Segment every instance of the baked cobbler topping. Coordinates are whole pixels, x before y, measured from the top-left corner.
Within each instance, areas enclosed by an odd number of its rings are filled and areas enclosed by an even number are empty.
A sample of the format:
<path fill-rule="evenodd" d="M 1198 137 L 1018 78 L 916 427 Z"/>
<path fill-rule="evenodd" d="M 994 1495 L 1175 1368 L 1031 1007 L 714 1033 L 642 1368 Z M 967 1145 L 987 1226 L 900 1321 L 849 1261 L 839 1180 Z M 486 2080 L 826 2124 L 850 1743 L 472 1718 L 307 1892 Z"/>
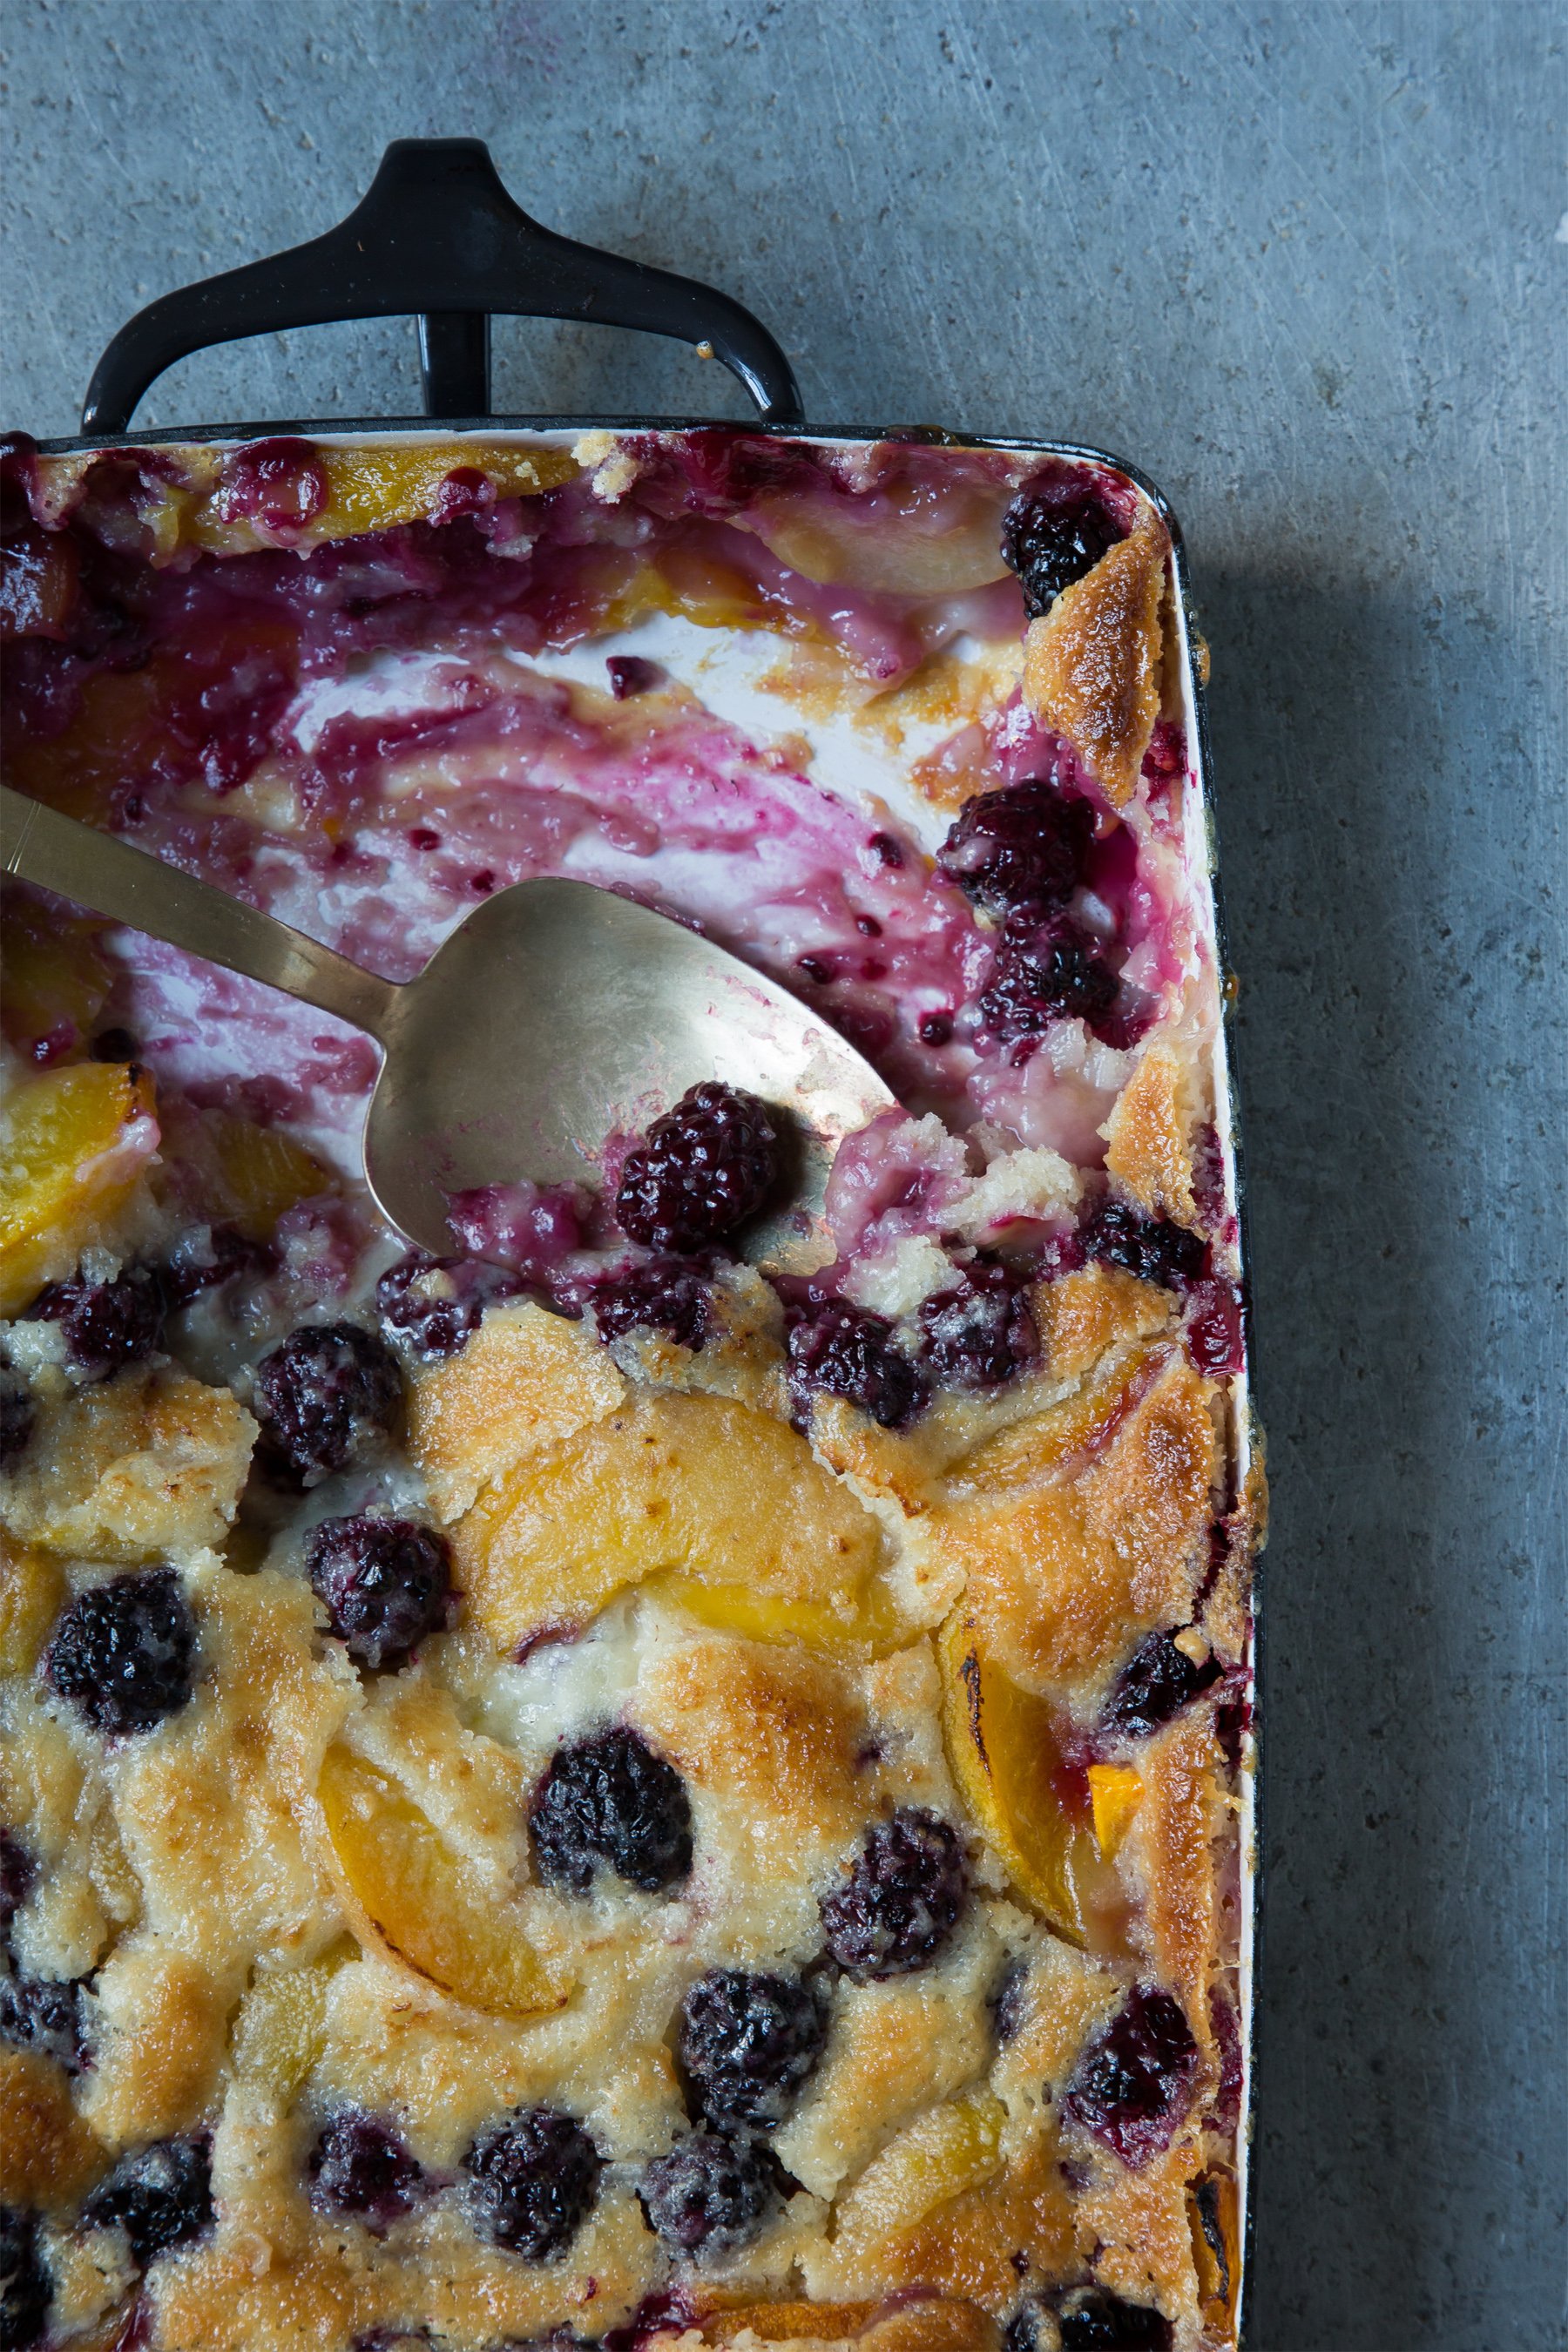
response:
<path fill-rule="evenodd" d="M 492 891 L 547 873 L 626 892 L 709 933 L 816 1005 L 879 1066 L 900 1103 L 837 1153 L 819 1264 L 769 1258 L 793 1164 L 788 1113 L 716 1078 L 673 1103 L 650 1095 L 578 1181 L 454 1194 L 448 1253 L 411 1250 L 373 1214 L 357 1158 L 375 1049 L 334 1022 L 29 890 L 0 907 L 0 2344 L 110 2352 L 464 2352 L 852 2344 L 868 2352 L 1052 2352 L 1097 2344 L 1214 2352 L 1233 2341 L 1238 2264 L 1249 1565 L 1263 1500 L 1247 1460 L 1241 1271 L 1217 1042 L 1221 991 L 1163 522 L 1110 468 L 993 449 L 812 443 L 720 430 L 39 453 L 16 436 L 0 448 L 5 719 L 12 782 L 258 904 L 396 980 Z"/>

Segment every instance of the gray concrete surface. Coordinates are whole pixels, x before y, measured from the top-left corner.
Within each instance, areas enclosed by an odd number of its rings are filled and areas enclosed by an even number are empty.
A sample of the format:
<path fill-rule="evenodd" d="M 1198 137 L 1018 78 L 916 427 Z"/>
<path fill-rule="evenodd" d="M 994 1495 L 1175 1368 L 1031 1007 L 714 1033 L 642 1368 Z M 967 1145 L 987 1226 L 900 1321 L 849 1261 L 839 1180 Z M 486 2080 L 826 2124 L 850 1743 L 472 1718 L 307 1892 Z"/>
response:
<path fill-rule="evenodd" d="M 518 196 L 553 226 L 727 285 L 771 321 L 797 358 L 814 422 L 941 420 L 973 429 L 1072 434 L 1136 457 L 1167 487 L 1185 521 L 1215 659 L 1214 714 L 1247 1097 L 1258 1328 L 1278 1510 L 1268 1565 L 1268 1885 L 1254 2341 L 1258 2352 L 1542 2352 L 1564 2340 L 1564 1631 L 1560 1454 L 1563 1418 L 1564 406 L 1568 289 L 1563 18 L 1546 0 L 1333 0 L 1281 7 L 1068 0 L 574 0 L 8 1 L 3 14 L 5 420 L 65 433 L 101 341 L 148 295 L 328 226 L 358 196 L 387 137 L 461 131 L 486 138 Z M 411 330 L 325 329 L 186 362 L 148 403 L 150 421 L 409 410 L 416 398 Z M 509 408 L 739 410 L 724 382 L 682 352 L 595 331 L 503 327 L 498 393 Z"/>

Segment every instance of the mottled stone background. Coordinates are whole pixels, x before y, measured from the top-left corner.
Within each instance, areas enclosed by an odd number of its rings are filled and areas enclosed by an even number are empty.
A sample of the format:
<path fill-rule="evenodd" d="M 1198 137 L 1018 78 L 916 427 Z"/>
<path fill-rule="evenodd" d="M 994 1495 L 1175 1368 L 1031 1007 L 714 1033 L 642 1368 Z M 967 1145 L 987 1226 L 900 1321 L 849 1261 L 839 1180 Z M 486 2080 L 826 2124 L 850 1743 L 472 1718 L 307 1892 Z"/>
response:
<path fill-rule="evenodd" d="M 1268 1567 L 1268 1889 L 1253 2344 L 1258 2352 L 1540 2352 L 1565 2342 L 1563 1385 L 1565 442 L 1568 294 L 1563 16 L 1547 0 L 1340 0 L 1276 6 L 1096 0 L 8 0 L 3 11 L 5 421 L 68 433 L 99 346 L 143 299 L 329 226 L 364 188 L 384 141 L 404 132 L 482 135 L 521 200 L 553 226 L 724 284 L 773 324 L 797 360 L 812 421 L 910 422 L 1079 437 L 1134 457 L 1166 487 L 1184 521 L 1214 663 L 1213 710 L 1247 1098 L 1261 1376 L 1277 1506 Z M 163 379 L 146 422 L 411 411 L 417 399 L 410 327 L 321 329 L 193 359 Z M 740 412 L 727 379 L 679 350 L 604 331 L 511 322 L 498 329 L 497 403 L 507 410 Z"/>

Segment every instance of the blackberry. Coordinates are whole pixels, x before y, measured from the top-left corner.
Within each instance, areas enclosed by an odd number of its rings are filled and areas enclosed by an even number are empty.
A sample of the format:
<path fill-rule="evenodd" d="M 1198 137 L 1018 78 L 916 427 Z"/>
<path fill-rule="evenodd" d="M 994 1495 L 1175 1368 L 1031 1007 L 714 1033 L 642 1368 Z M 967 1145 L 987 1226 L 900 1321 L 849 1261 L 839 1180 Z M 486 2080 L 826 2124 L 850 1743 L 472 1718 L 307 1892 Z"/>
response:
<path fill-rule="evenodd" d="M 35 1409 L 26 1381 L 0 1355 L 0 1473 L 11 1467 L 26 1452 L 35 1425 Z"/>
<path fill-rule="evenodd" d="M 1005 1965 L 987 2001 L 998 2045 L 1005 2046 L 1015 2039 L 1025 2020 L 1025 1999 L 1029 1971 L 1026 1962 L 1014 1958 Z"/>
<path fill-rule="evenodd" d="M 163 2140 L 124 2158 L 86 2202 L 82 2217 L 91 2226 L 122 2228 L 137 2267 L 144 2269 L 159 2253 L 204 2234 L 213 2221 L 209 2147 L 205 2137 Z"/>
<path fill-rule="evenodd" d="M 97 1381 L 153 1353 L 161 1344 L 165 1313 L 164 1300 L 157 1277 L 147 1268 L 132 1266 L 111 1280 L 95 1283 L 78 1278 L 47 1285 L 30 1307 L 28 1320 L 53 1320 L 61 1326 L 68 1361 L 86 1380 Z"/>
<path fill-rule="evenodd" d="M 965 804 L 936 856 L 936 866 L 963 889 L 973 903 L 1005 916 L 1019 907 L 1049 908 L 1064 906 L 1082 882 L 1095 836 L 1096 820 L 1092 803 L 1042 779 L 1031 779 L 975 797 Z"/>
<path fill-rule="evenodd" d="M 437 1258 L 413 1249 L 380 1277 L 376 1290 L 377 1310 L 385 1336 L 400 1342 L 416 1360 L 430 1364 L 456 1355 L 477 1329 L 486 1307 L 501 1298 L 516 1295 L 521 1286 L 518 1277 L 504 1267 L 465 1257 Z"/>
<path fill-rule="evenodd" d="M 326 1606 L 332 1628 L 357 1664 L 374 1669 L 402 1667 L 422 1640 L 450 1623 L 456 1605 L 451 1587 L 449 1546 L 443 1536 L 414 1521 L 397 1518 L 348 1517 L 323 1520 L 311 1531 L 305 1553 L 310 1587 Z"/>
<path fill-rule="evenodd" d="M 1135 1738 L 1147 1737 L 1221 1677 L 1222 1666 L 1212 1655 L 1198 1663 L 1188 1657 L 1167 1631 L 1148 1634 L 1118 1675 L 1104 1711 L 1103 1722 L 1110 1731 Z"/>
<path fill-rule="evenodd" d="M 1023 490 L 1013 499 L 1004 517 L 1001 544 L 1002 558 L 1019 579 L 1026 612 L 1032 619 L 1045 614 L 1063 590 L 1086 574 L 1124 534 L 1091 488 L 1079 481 L 1068 480 Z"/>
<path fill-rule="evenodd" d="M 1083 2054 L 1064 2095 L 1064 2105 L 1085 2130 L 1112 2150 L 1130 2169 L 1136 2169 L 1168 2146 L 1185 2109 L 1198 2060 L 1197 2048 L 1181 2005 L 1163 1989 L 1137 1985 L 1102 2034 Z"/>
<path fill-rule="evenodd" d="M 89 1048 L 89 1058 L 96 1062 L 107 1064 L 134 1063 L 141 1058 L 141 1047 L 134 1034 L 124 1026 L 115 1025 L 102 1030 L 93 1039 Z"/>
<path fill-rule="evenodd" d="M 36 2217 L 8 2205 L 0 2205 L 0 2352 L 24 2352 L 42 2340 L 52 2294 L 52 2283 L 37 2248 Z"/>
<path fill-rule="evenodd" d="M 362 2219 L 374 2230 L 382 2231 L 414 2208 L 425 2186 L 425 2176 L 397 2132 L 377 2119 L 355 2111 L 344 2111 L 328 2118 L 309 2160 L 311 2204 L 327 2214 Z"/>
<path fill-rule="evenodd" d="M 697 2116 L 721 2131 L 740 2126 L 771 2129 L 782 2122 L 819 2059 L 826 2035 L 826 2010 L 811 1987 L 798 1979 L 776 1974 L 713 1969 L 691 1985 L 682 2002 L 678 2054 Z"/>
<path fill-rule="evenodd" d="M 998 1261 L 980 1256 L 961 1272 L 956 1285 L 923 1301 L 920 1313 L 925 1359 L 940 1382 L 969 1388 L 995 1388 L 1030 1369 L 1038 1360 L 1039 1341 L 1035 1318 L 1024 1291 L 1008 1269 Z"/>
<path fill-rule="evenodd" d="M 663 1254 L 605 1277 L 589 1293 L 599 1338 L 606 1342 L 637 1328 L 652 1328 L 692 1350 L 700 1350 L 712 1329 L 711 1290 L 700 1263 Z"/>
<path fill-rule="evenodd" d="M 26 1901 L 37 1881 L 37 1865 L 34 1857 L 9 1829 L 0 1825 L 0 1942 L 5 1940 L 16 1912 Z"/>
<path fill-rule="evenodd" d="M 633 656 L 607 657 L 606 669 L 612 697 L 618 701 L 655 690 L 666 682 L 667 674 L 660 666 L 644 657 Z"/>
<path fill-rule="evenodd" d="M 1130 2304 L 1103 2287 L 1078 2291 L 1064 2300 L 1058 2319 L 1062 2352 L 1169 2352 L 1173 2334 L 1171 2323 L 1150 2305 Z"/>
<path fill-rule="evenodd" d="M 828 1948 L 842 1968 L 858 1981 L 883 1979 L 929 1967 L 955 1927 L 967 1900 L 968 1871 L 959 1838 L 951 1825 L 926 1809 L 905 1807 L 868 1831 L 847 1881 L 821 1902 L 821 1916 Z"/>
<path fill-rule="evenodd" d="M 85 2037 L 79 1985 L 75 1982 L 36 1979 L 15 1970 L 0 1979 L 0 2037 L 53 2059 L 70 2075 L 80 2072 L 84 2061 Z"/>
<path fill-rule="evenodd" d="M 658 1892 L 683 1881 L 690 1871 L 692 1851 L 690 1806 L 680 1775 L 627 1727 L 613 1727 L 557 1749 L 531 1802 L 529 1825 L 536 1866 L 542 1882 L 565 1892 L 587 1894 L 599 1864 L 645 1892 Z"/>
<path fill-rule="evenodd" d="M 285 1484 L 309 1488 L 344 1467 L 367 1441 L 394 1429 L 401 1405 L 402 1381 L 396 1360 L 384 1340 L 346 1321 L 299 1328 L 260 1361 L 255 1372 L 255 1404 L 267 1465 Z"/>
<path fill-rule="evenodd" d="M 179 1238 L 161 1268 L 162 1287 L 170 1313 L 181 1312 L 204 1293 L 242 1277 L 254 1282 L 270 1273 L 277 1264 L 275 1253 L 265 1244 L 249 1240 L 230 1224 L 195 1228 Z"/>
<path fill-rule="evenodd" d="M 646 2168 L 638 2195 L 647 2221 L 671 2257 L 696 2260 L 724 2257 L 755 2237 L 779 2199 L 783 2176 L 770 2150 L 758 2143 L 694 2131 Z"/>
<path fill-rule="evenodd" d="M 538 2263 L 564 2251 L 595 2204 L 603 2160 L 592 2138 L 579 2121 L 557 2111 L 545 2107 L 520 2111 L 476 2142 L 462 2160 L 468 2178 L 465 2201 L 475 2232 L 488 2241 Z"/>
<path fill-rule="evenodd" d="M 689 1253 L 731 1232 L 759 1213 L 777 1181 L 781 1165 L 780 1140 L 768 1108 L 752 1095 L 714 1080 L 693 1087 L 671 1110 L 654 1121 L 644 1142 L 626 1156 L 616 1194 L 615 1213 L 624 1231 L 648 1248 Z"/>
<path fill-rule="evenodd" d="M 809 1416 L 811 1393 L 820 1391 L 845 1398 L 886 1429 L 901 1429 L 915 1418 L 927 1401 L 927 1385 L 916 1363 L 897 1346 L 889 1320 L 840 1300 L 829 1300 L 793 1326 L 788 1334 L 789 1388 L 795 1409 L 803 1421 Z"/>
<path fill-rule="evenodd" d="M 1206 1245 L 1199 1235 L 1163 1216 L 1149 1217 L 1118 1201 L 1108 1199 L 1101 1203 L 1081 1233 L 1081 1244 L 1086 1257 L 1122 1268 L 1159 1286 L 1184 1292 L 1202 1277 L 1207 1259 Z"/>
<path fill-rule="evenodd" d="M 1099 943 L 1064 915 L 1043 917 L 1038 909 L 1025 908 L 1008 916 L 996 947 L 991 979 L 977 1003 L 983 1024 L 1003 1044 L 1041 1034 L 1057 1020 L 1078 1016 L 1097 1036 L 1113 1031 L 1120 993 L 1119 979 L 1099 951 Z"/>
<path fill-rule="evenodd" d="M 83 1591 L 61 1615 L 42 1663 L 47 1683 L 95 1728 L 110 1737 L 144 1732 L 184 1706 L 192 1693 L 195 1625 L 177 1572 L 169 1567 L 125 1573 Z"/>

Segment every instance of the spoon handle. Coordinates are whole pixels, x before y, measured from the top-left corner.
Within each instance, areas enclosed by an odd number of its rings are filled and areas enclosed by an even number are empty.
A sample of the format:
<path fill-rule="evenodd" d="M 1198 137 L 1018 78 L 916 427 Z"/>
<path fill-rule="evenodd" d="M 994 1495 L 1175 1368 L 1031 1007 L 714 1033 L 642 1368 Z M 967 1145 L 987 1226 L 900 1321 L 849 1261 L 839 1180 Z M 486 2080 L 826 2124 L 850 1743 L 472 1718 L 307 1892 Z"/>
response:
<path fill-rule="evenodd" d="M 318 1007 L 382 1040 L 397 988 L 300 933 L 202 881 L 119 839 L 0 786 L 0 857 L 5 873 L 49 889 L 99 914 Z"/>

